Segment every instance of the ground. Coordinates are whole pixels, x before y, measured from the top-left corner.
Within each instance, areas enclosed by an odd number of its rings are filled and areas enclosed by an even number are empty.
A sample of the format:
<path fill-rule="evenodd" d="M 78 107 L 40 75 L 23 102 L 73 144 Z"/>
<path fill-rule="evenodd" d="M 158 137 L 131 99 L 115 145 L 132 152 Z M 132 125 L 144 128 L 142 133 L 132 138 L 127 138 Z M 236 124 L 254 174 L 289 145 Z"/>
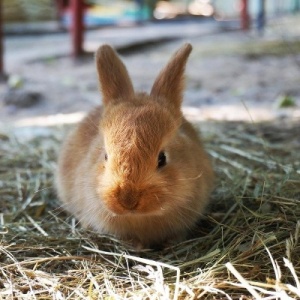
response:
<path fill-rule="evenodd" d="M 269 26 L 262 37 L 256 32 L 225 31 L 216 23 L 193 23 L 150 25 L 138 28 L 110 29 L 88 33 L 86 37 L 86 47 L 93 50 L 102 42 L 108 42 L 119 48 L 137 90 L 149 91 L 156 75 L 174 51 L 187 41 L 192 43 L 194 49 L 187 66 L 187 87 L 183 104 L 184 111 L 191 120 L 236 120 L 253 121 L 269 120 L 280 117 L 299 120 L 300 112 L 300 97 L 299 82 L 300 76 L 299 39 L 299 31 L 293 29 L 299 24 L 297 17 L 287 19 L 283 18 Z M 8 75 L 20 82 L 20 89 L 39 92 L 43 101 L 28 108 L 19 108 L 12 105 L 4 105 L 1 100 L 0 120 L 6 125 L 12 122 L 16 124 L 36 124 L 40 120 L 27 118 L 42 116 L 40 123 L 45 124 L 46 118 L 51 123 L 62 120 L 54 115 L 86 112 L 92 107 L 101 103 L 93 57 L 92 53 L 77 61 L 68 56 L 70 43 L 66 34 L 47 36 L 8 37 L 6 41 L 6 63 Z M 281 109 L 279 102 L 288 97 L 292 100 L 294 105 Z M 0 84 L 0 95 L 7 93 L 7 85 Z M 73 119 L 77 115 L 64 115 L 65 122 Z"/>
<path fill-rule="evenodd" d="M 63 211 L 55 193 L 53 181 L 58 151 L 65 134 L 63 123 L 77 122 L 87 110 L 101 102 L 92 54 L 76 61 L 67 56 L 66 35 L 46 37 L 9 37 L 6 41 L 6 67 L 10 76 L 9 85 L 27 93 L 38 92 L 41 98 L 40 102 L 28 108 L 20 108 L 18 104 L 5 105 L 1 102 L 0 121 L 0 298 L 45 299 L 300 299 L 300 210 L 300 175 L 299 131 L 300 69 L 298 17 L 278 20 L 269 25 L 264 36 L 259 36 L 257 32 L 223 31 L 218 24 L 208 24 L 198 32 L 197 24 L 177 24 L 143 28 L 142 39 L 134 34 L 141 33 L 138 28 L 106 29 L 100 32 L 105 38 L 100 41 L 110 42 L 120 50 L 137 90 L 149 90 L 156 75 L 175 50 L 188 39 L 193 45 L 194 49 L 187 67 L 187 86 L 183 108 L 185 114 L 202 132 L 206 148 L 213 161 L 217 177 L 211 203 L 199 224 L 188 240 L 161 250 L 147 250 L 138 252 L 127 244 L 110 237 L 97 234 L 81 228 L 74 219 Z M 99 32 L 88 33 L 87 45 L 95 45 Z M 163 39 L 145 42 L 145 38 L 153 39 L 153 31 L 160 28 Z M 2 83 L 0 87 L 1 98 L 12 96 L 7 94 L 8 84 Z M 162 40 L 171 35 L 172 39 Z"/>

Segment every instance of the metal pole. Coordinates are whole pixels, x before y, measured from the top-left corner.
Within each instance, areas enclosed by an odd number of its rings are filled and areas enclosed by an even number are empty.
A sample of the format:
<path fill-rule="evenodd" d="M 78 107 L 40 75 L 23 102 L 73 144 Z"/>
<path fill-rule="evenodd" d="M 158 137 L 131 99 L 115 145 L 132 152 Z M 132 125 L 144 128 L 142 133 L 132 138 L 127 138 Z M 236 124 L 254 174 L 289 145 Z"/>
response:
<path fill-rule="evenodd" d="M 84 30 L 83 17 L 83 13 L 84 9 L 83 0 L 71 0 L 71 31 L 72 39 L 73 53 L 72 53 L 74 57 L 77 57 L 83 54 L 83 36 Z"/>
<path fill-rule="evenodd" d="M 299 12 L 300 8 L 300 1 L 298 0 L 294 0 L 293 11 L 295 13 Z"/>
<path fill-rule="evenodd" d="M 241 26 L 242 30 L 248 30 L 250 27 L 250 19 L 248 11 L 248 0 L 241 0 Z"/>
<path fill-rule="evenodd" d="M 265 26 L 266 21 L 265 18 L 265 0 L 260 0 L 259 3 L 259 7 L 257 19 L 257 27 L 260 32 L 262 32 Z"/>
<path fill-rule="evenodd" d="M 5 77 L 4 72 L 4 61 L 3 57 L 4 53 L 3 40 L 3 24 L 2 15 L 3 7 L 2 0 L 0 0 L 0 79 Z"/>

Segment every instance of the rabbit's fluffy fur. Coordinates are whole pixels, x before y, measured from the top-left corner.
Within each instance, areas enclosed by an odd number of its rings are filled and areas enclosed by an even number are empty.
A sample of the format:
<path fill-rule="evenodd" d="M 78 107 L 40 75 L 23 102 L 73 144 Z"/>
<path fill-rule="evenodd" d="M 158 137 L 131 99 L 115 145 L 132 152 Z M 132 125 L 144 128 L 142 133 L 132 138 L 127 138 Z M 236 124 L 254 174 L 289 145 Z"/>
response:
<path fill-rule="evenodd" d="M 110 234 L 143 247 L 149 247 L 184 238 L 189 230 L 194 227 L 201 215 L 208 201 L 213 184 L 213 172 L 210 160 L 204 150 L 197 132 L 189 122 L 182 116 L 181 107 L 184 84 L 184 72 L 187 59 L 192 49 L 191 44 L 184 44 L 173 56 L 154 82 L 150 95 L 143 93 L 135 93 L 130 78 L 124 65 L 114 50 L 108 45 L 101 46 L 96 53 L 96 61 L 103 102 L 103 107 L 98 107 L 88 114 L 85 118 L 68 137 L 63 145 L 58 164 L 57 181 L 58 194 L 67 209 L 86 227 L 91 227 L 101 233 Z"/>

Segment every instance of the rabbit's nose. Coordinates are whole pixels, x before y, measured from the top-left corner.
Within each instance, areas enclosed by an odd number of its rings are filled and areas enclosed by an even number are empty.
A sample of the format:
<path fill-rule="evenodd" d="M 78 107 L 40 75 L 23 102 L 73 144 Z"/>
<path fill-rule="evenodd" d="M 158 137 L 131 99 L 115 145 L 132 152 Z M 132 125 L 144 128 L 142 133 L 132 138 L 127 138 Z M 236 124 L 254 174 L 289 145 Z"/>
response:
<path fill-rule="evenodd" d="M 138 204 L 141 194 L 139 191 L 129 188 L 121 188 L 118 190 L 117 197 L 118 201 L 120 205 L 124 208 L 128 210 L 134 210 Z"/>

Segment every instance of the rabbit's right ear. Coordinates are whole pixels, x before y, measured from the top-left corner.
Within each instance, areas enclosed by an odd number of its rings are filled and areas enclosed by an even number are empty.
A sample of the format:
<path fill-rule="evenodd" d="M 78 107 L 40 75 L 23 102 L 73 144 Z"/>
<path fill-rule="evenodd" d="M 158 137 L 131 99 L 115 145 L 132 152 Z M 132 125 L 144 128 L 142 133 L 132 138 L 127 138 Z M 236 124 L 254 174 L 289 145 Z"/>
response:
<path fill-rule="evenodd" d="M 127 70 L 125 66 L 117 54 L 110 45 L 102 45 L 97 51 L 95 55 L 100 87 L 102 93 L 103 99 L 104 104 L 112 103 L 116 103 L 123 100 L 133 97 L 134 93 L 133 86 L 128 74 Z"/>

